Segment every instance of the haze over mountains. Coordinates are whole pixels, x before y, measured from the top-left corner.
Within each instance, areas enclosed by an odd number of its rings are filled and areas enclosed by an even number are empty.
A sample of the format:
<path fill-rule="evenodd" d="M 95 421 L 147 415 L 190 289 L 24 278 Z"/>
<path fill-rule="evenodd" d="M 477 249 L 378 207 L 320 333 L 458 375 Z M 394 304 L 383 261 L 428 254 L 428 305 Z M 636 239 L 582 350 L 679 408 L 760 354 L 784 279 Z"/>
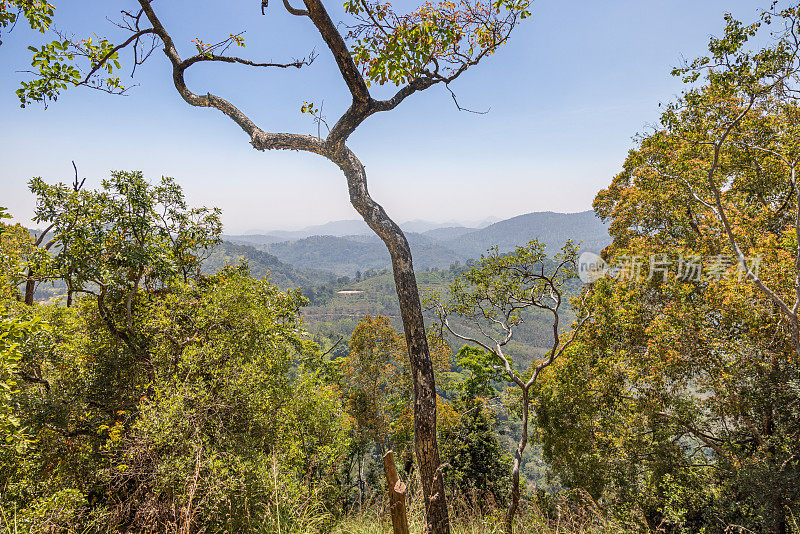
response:
<path fill-rule="evenodd" d="M 339 237 L 365 235 L 374 235 L 372 231 L 364 221 L 355 219 L 349 220 L 332 221 L 321 225 L 313 225 L 297 230 L 252 230 L 240 235 L 225 236 L 228 240 L 262 244 L 301 239 L 314 236 L 334 236 Z M 502 220 L 496 217 L 489 217 L 484 220 L 460 223 L 455 221 L 451 221 L 440 223 L 422 220 L 414 220 L 405 222 L 400 225 L 404 232 L 421 233 L 436 229 L 453 228 L 462 228 L 469 231 L 486 227 Z"/>
<path fill-rule="evenodd" d="M 477 258 L 490 247 L 497 245 L 502 253 L 536 238 L 545 244 L 550 254 L 555 254 L 569 238 L 580 245 L 583 250 L 598 252 L 610 243 L 606 225 L 597 218 L 592 211 L 574 213 L 535 212 L 495 222 L 481 221 L 480 226 L 472 227 L 422 221 L 410 221 L 402 225 L 409 240 L 417 269 L 446 268 L 455 263 Z M 272 231 L 268 233 L 222 236 L 227 241 L 256 248 L 297 269 L 309 269 L 317 271 L 311 278 L 318 279 L 321 272 L 352 276 L 358 271 L 390 267 L 389 255 L 383 244 L 361 220 L 338 221 L 294 231 Z M 227 257 L 234 257 L 242 253 L 240 249 Z M 278 265 L 271 260 L 273 270 Z"/>

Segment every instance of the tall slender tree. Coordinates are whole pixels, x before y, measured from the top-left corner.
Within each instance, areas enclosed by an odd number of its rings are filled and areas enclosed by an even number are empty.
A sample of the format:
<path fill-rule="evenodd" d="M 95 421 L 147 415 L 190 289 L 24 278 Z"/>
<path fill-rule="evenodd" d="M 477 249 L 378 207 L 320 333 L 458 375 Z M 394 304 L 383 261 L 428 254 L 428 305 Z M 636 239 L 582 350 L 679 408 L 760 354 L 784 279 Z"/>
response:
<path fill-rule="evenodd" d="M 350 105 L 334 123 L 326 137 L 272 131 L 263 128 L 230 101 L 209 92 L 200 93 L 188 86 L 185 75 L 188 69 L 201 64 L 219 62 L 259 68 L 299 68 L 309 65 L 317 55 L 284 63 L 261 62 L 228 54 L 229 49 L 244 45 L 243 35 L 231 33 L 226 39 L 211 45 L 196 38 L 189 56 L 182 54 L 154 0 L 139 0 L 122 11 L 116 27 L 127 34 L 115 42 L 106 38 L 75 39 L 59 35 L 58 39 L 33 50 L 33 76 L 17 91 L 23 106 L 31 102 L 49 102 L 69 87 L 83 86 L 118 95 L 128 90 L 118 77 L 121 51 L 131 52 L 134 69 L 161 47 L 171 67 L 173 85 L 183 99 L 191 106 L 216 109 L 240 127 L 256 150 L 297 150 L 320 155 L 339 167 L 347 179 L 350 201 L 373 231 L 383 240 L 390 254 L 412 370 L 415 402 L 415 446 L 421 477 L 429 530 L 436 533 L 450 532 L 436 437 L 436 392 L 434 374 L 425 333 L 423 315 L 409 245 L 401 229 L 369 194 L 364 166 L 347 144 L 348 138 L 366 119 L 377 113 L 394 110 L 409 96 L 438 85 L 446 87 L 505 43 L 520 20 L 529 17 L 530 0 L 476 0 L 428 2 L 410 13 L 396 13 L 388 1 L 349 0 L 343 5 L 350 20 L 343 35 L 321 0 L 305 0 L 301 8 L 283 0 L 283 6 L 289 14 L 306 19 L 317 29 L 353 99 Z M 382 101 L 371 96 L 371 84 L 393 84 L 398 87 L 393 96 Z M 302 110 L 323 121 L 317 107 L 308 102 Z M 267 14 L 268 0 L 261 0 L 260 11 Z"/>
<path fill-rule="evenodd" d="M 571 332 L 564 332 L 561 326 L 562 305 L 569 299 L 569 291 L 579 289 L 576 283 L 578 256 L 578 248 L 569 241 L 550 261 L 546 255 L 544 245 L 535 240 L 524 246 L 518 246 L 512 253 L 501 254 L 497 247 L 491 249 L 468 271 L 456 278 L 450 287 L 448 297 L 431 294 L 430 305 L 438 315 L 440 327 L 454 337 L 481 348 L 486 352 L 473 352 L 472 368 L 484 365 L 518 389 L 521 397 L 521 435 L 515 451 L 511 475 L 511 488 L 508 508 L 504 522 L 504 531 L 509 534 L 513 533 L 513 524 L 520 500 L 520 471 L 523 454 L 527 447 L 532 396 L 541 373 L 562 355 L 591 315 L 584 305 L 578 307 L 579 316 Z M 535 310 L 544 312 L 552 330 L 552 341 L 545 354 L 520 370 L 508 348 L 517 329 L 525 320 L 525 313 Z M 450 321 L 453 316 L 460 317 L 466 325 L 455 325 Z"/>

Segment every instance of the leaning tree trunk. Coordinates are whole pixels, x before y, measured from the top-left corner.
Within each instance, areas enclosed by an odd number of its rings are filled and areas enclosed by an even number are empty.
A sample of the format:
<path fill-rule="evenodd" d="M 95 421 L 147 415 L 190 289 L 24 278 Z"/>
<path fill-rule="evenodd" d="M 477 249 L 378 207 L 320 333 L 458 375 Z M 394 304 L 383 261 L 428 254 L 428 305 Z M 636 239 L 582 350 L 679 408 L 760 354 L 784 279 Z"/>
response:
<path fill-rule="evenodd" d="M 504 530 L 506 534 L 513 534 L 513 521 L 519 505 L 520 495 L 520 471 L 522 455 L 527 445 L 528 435 L 529 401 L 528 390 L 523 388 L 522 395 L 522 404 L 523 408 L 522 425 L 522 436 L 519 442 L 515 453 L 512 472 L 512 484 L 509 507 L 506 514 L 504 522 Z"/>
<path fill-rule="evenodd" d="M 383 240 L 390 254 L 405 336 L 408 347 L 413 380 L 415 448 L 421 478 L 427 523 L 425 531 L 434 534 L 449 534 L 449 520 L 436 434 L 436 392 L 434 372 L 427 341 L 420 298 L 412 263 L 412 257 L 408 241 L 400 228 L 369 195 L 364 167 L 352 151 L 346 147 L 342 147 L 330 157 L 343 171 L 347 179 L 351 203 L 374 232 Z"/>

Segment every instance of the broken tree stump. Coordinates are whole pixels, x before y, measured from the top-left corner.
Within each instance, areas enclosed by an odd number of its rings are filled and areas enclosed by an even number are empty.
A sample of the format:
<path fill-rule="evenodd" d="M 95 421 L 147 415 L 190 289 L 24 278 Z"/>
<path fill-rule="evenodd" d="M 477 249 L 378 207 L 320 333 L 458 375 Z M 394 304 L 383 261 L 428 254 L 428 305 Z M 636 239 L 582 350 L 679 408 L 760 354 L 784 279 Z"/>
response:
<path fill-rule="evenodd" d="M 387 481 L 391 515 L 394 534 L 409 534 L 409 527 L 406 506 L 406 485 L 400 480 L 396 469 L 393 452 L 390 449 L 383 457 L 384 468 Z"/>

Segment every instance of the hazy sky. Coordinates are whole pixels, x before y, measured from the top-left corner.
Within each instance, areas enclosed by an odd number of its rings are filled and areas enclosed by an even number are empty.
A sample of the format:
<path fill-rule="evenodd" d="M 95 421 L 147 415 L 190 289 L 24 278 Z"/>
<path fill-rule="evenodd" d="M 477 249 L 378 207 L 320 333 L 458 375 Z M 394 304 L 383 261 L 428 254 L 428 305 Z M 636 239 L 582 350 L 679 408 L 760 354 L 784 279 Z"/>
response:
<path fill-rule="evenodd" d="M 507 45 L 453 85 L 462 105 L 490 112 L 485 115 L 458 112 L 444 88 L 434 88 L 410 98 L 394 111 L 371 117 L 348 142 L 368 169 L 371 192 L 396 220 L 475 220 L 494 215 L 503 218 L 533 211 L 573 212 L 589 209 L 595 193 L 610 182 L 632 145 L 631 137 L 658 119 L 658 103 L 670 100 L 680 91 L 680 82 L 668 75 L 673 65 L 704 52 L 709 36 L 720 32 L 725 10 L 748 21 L 769 3 L 750 0 L 536 0 L 532 18 L 524 22 Z M 222 207 L 227 232 L 296 227 L 358 217 L 348 201 L 344 177 L 333 165 L 317 156 L 291 152 L 256 152 L 236 125 L 216 111 L 188 107 L 175 92 L 165 57 L 158 52 L 137 73 L 138 86 L 126 97 L 109 96 L 83 89 L 71 90 L 46 110 L 34 105 L 21 110 L 15 92 L 30 58 L 25 46 L 42 38 L 19 26 L 0 48 L 0 203 L 26 224 L 34 204 L 25 182 L 34 175 L 51 181 L 71 180 L 73 159 L 93 186 L 112 169 L 141 169 L 153 181 L 162 175 L 175 176 L 192 203 Z M 323 43 L 308 20 L 287 14 L 276 0 L 262 18 L 258 0 L 159 0 L 156 4 L 185 56 L 191 53 L 190 39 L 198 36 L 208 43 L 245 29 L 247 58 L 278 61 L 305 55 L 314 48 L 321 54 L 310 67 L 299 70 L 258 70 L 228 65 L 203 65 L 190 68 L 187 81 L 196 93 L 211 92 L 229 99 L 254 118 L 264 130 L 316 133 L 315 125 L 298 110 L 304 100 L 323 102 L 325 115 L 333 121 L 348 105 L 348 94 Z M 105 18 L 136 3 L 129 0 L 57 1 L 57 28 L 85 35 L 92 31 L 117 36 Z M 341 20 L 341 0 L 327 3 L 334 19 Z M 397 10 L 416 5 L 407 0 L 393 2 Z"/>

